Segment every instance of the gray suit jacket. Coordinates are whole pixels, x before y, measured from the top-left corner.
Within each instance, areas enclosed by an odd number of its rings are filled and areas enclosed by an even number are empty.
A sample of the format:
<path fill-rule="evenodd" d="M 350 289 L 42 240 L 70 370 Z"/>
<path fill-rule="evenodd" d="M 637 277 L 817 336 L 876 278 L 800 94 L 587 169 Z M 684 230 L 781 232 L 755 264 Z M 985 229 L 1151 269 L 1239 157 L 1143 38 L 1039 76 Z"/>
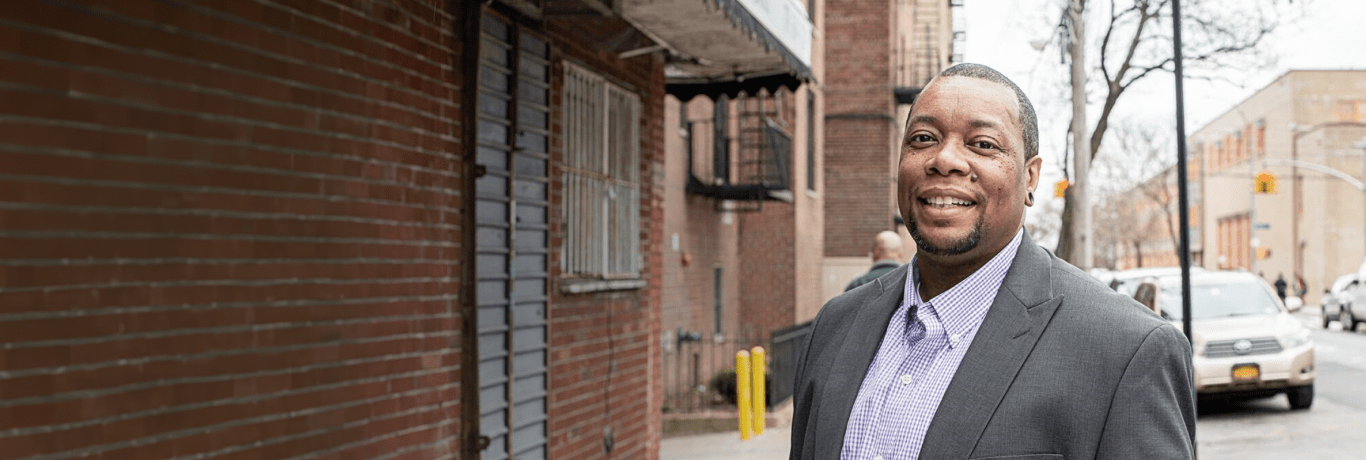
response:
<path fill-rule="evenodd" d="M 1097 458 L 1188 459 L 1194 457 L 1195 407 L 1190 346 L 1180 331 L 1131 299 L 1116 293 L 1035 244 L 1026 233 L 1004 282 L 943 397 L 924 439 L 920 459 L 1082 459 Z M 817 315 L 806 351 L 797 366 L 790 459 L 839 459 L 851 407 L 892 315 L 900 303 L 909 264 L 871 283 L 830 300 Z"/>

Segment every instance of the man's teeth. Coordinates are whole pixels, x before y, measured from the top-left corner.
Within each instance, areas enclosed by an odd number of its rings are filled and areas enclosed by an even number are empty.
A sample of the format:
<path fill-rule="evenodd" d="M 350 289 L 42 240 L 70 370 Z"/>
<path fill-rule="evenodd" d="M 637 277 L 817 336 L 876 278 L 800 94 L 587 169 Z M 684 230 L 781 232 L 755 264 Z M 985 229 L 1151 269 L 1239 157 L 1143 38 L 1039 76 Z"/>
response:
<path fill-rule="evenodd" d="M 973 204 L 973 202 L 963 200 L 949 197 L 935 197 L 924 200 L 931 205 L 940 208 L 945 208 L 951 206 L 969 206 Z"/>

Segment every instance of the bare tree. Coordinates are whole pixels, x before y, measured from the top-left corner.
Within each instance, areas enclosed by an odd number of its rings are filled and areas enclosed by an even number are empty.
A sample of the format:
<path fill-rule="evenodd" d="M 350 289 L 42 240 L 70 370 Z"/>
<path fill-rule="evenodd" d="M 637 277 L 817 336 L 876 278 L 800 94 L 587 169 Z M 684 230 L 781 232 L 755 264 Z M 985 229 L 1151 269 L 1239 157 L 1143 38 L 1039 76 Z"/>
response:
<path fill-rule="evenodd" d="M 1106 261 L 1114 265 L 1122 253 L 1133 253 L 1139 266 L 1143 266 L 1144 247 L 1163 239 L 1154 235 L 1164 234 L 1174 255 L 1179 258 L 1179 234 L 1177 226 L 1175 156 L 1168 125 L 1127 121 L 1117 123 L 1107 148 L 1119 154 L 1101 157 L 1096 169 L 1096 183 L 1101 184 L 1096 194 L 1103 197 L 1097 205 L 1096 240 L 1099 245 L 1110 245 L 1114 259 Z"/>
<path fill-rule="evenodd" d="M 1273 61 L 1264 48 L 1265 40 L 1288 16 L 1290 0 L 1252 2 L 1237 0 L 1188 0 L 1183 3 L 1183 64 L 1187 78 L 1227 80 L 1228 71 L 1250 71 Z M 1098 65 L 1092 72 L 1092 82 L 1098 72 L 1104 96 L 1099 116 L 1090 136 L 1090 150 L 1093 160 L 1100 155 L 1111 117 L 1121 96 L 1136 83 L 1152 75 L 1172 71 L 1174 63 L 1171 35 L 1170 0 L 1109 0 L 1107 20 L 1100 39 Z M 1072 230 L 1073 201 L 1070 190 L 1062 214 L 1061 233 L 1056 254 L 1071 261 L 1072 249 L 1068 243 Z"/>

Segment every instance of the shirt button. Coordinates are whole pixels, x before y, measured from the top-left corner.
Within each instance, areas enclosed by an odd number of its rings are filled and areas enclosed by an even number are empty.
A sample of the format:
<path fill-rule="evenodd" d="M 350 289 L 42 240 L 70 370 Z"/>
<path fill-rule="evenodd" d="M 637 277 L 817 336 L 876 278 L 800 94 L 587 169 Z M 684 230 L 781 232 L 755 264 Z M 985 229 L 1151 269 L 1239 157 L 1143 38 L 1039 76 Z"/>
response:
<path fill-rule="evenodd" d="M 908 385 L 912 383 L 913 379 L 911 375 L 909 374 L 903 374 L 900 378 L 901 383 L 905 385 Z"/>
<path fill-rule="evenodd" d="M 880 455 L 876 455 L 878 456 L 873 457 L 873 460 L 884 460 L 884 457 Z"/>
<path fill-rule="evenodd" d="M 954 334 L 950 336 L 950 341 L 952 345 L 956 345 L 960 342 L 960 338 L 958 334 Z"/>

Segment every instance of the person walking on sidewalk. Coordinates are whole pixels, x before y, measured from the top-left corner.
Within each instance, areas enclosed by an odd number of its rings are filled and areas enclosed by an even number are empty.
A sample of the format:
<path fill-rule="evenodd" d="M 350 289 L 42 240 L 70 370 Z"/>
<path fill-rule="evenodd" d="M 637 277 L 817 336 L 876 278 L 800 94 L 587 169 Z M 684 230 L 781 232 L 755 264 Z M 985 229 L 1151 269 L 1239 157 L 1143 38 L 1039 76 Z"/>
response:
<path fill-rule="evenodd" d="M 1023 228 L 1025 208 L 1032 205 L 1041 170 L 1036 116 L 1025 94 L 1003 74 L 982 65 L 959 64 L 943 71 L 918 95 L 908 119 L 898 167 L 897 203 L 918 251 L 912 262 L 868 284 L 830 300 L 815 318 L 806 348 L 797 362 L 790 459 L 916 459 L 1017 458 L 1188 459 L 1194 456 L 1195 396 L 1189 343 L 1178 329 L 1132 299 L 1112 290 L 1037 245 Z"/>
<path fill-rule="evenodd" d="M 869 272 L 853 280 L 846 286 L 845 292 L 870 282 L 900 266 L 903 255 L 901 238 L 897 233 L 890 231 L 882 231 L 875 236 L 871 254 L 874 263 Z"/>

